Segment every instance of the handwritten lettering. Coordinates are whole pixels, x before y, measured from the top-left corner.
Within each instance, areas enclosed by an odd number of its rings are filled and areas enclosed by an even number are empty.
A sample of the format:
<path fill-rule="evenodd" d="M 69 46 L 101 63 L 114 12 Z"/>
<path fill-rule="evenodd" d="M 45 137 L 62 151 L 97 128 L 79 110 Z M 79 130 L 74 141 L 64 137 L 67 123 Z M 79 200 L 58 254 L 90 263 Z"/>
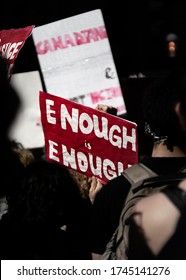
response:
<path fill-rule="evenodd" d="M 90 96 L 87 98 L 91 98 L 92 105 L 93 104 L 95 104 L 103 102 L 103 101 L 113 99 L 117 97 L 121 97 L 122 96 L 122 92 L 120 87 L 113 87 L 109 88 L 103 89 L 102 90 L 89 93 L 85 94 L 87 95 L 82 95 L 76 96 L 72 98 L 70 98 L 71 101 L 79 103 L 85 105 L 85 103 L 84 101 L 87 96 Z M 124 107 L 120 107 L 120 111 L 124 110 L 126 106 L 122 105 Z"/>
<path fill-rule="evenodd" d="M 110 180 L 119 175 L 123 172 L 124 168 L 123 163 L 119 162 L 115 164 L 109 159 L 101 159 L 101 158 L 97 156 L 93 156 L 92 154 L 85 154 L 82 152 L 76 152 L 76 150 L 72 148 L 68 151 L 67 147 L 63 144 L 60 146 L 55 142 L 51 140 L 48 141 L 49 145 L 49 159 L 54 161 L 59 162 L 64 165 L 75 170 L 79 170 L 83 173 L 86 173 L 90 169 L 89 173 L 90 172 L 97 177 L 103 178 L 104 177 L 108 179 L 106 180 Z"/>
<path fill-rule="evenodd" d="M 42 55 L 46 54 L 49 52 L 53 52 L 59 50 L 65 49 L 69 47 L 73 47 L 94 42 L 108 38 L 105 26 L 99 26 L 99 27 L 87 29 L 88 30 L 83 30 L 79 32 L 74 32 L 71 34 L 66 34 L 55 37 L 57 38 L 52 37 L 49 41 L 48 39 L 41 41 L 36 44 L 36 50 L 37 54 Z"/>
<path fill-rule="evenodd" d="M 103 102 L 105 100 L 113 99 L 113 98 L 117 97 L 122 96 L 121 88 L 119 87 L 114 87 L 110 88 L 104 89 L 98 92 L 94 92 L 90 93 L 91 99 L 93 104 Z"/>
<path fill-rule="evenodd" d="M 10 43 L 2 44 L 4 45 L 0 46 L 0 50 L 1 56 L 9 60 L 11 60 L 15 59 L 24 42 L 22 40 L 21 42 L 14 43 Z"/>
<path fill-rule="evenodd" d="M 117 125 L 112 125 L 109 129 L 108 120 L 106 117 L 99 117 L 94 114 L 91 116 L 86 113 L 79 113 L 79 109 L 73 108 L 71 114 L 69 113 L 68 109 L 65 104 L 61 104 L 60 109 L 60 121 L 61 129 L 66 130 L 71 128 L 72 132 L 77 134 L 80 132 L 86 135 L 90 134 L 94 131 L 95 137 L 102 138 L 110 142 L 114 146 L 119 148 L 128 149 L 128 144 L 131 143 L 132 151 L 136 151 L 136 131 L 133 127 L 130 132 L 123 126 L 121 127 Z M 53 110 L 54 105 L 54 101 L 46 98 L 46 103 L 47 121 L 52 124 L 56 124 L 56 116 L 55 118 L 56 113 L 54 109 Z"/>
<path fill-rule="evenodd" d="M 86 96 L 85 95 L 82 95 L 78 96 L 68 99 L 74 102 L 79 103 L 85 105 L 85 104 L 84 100 Z"/>

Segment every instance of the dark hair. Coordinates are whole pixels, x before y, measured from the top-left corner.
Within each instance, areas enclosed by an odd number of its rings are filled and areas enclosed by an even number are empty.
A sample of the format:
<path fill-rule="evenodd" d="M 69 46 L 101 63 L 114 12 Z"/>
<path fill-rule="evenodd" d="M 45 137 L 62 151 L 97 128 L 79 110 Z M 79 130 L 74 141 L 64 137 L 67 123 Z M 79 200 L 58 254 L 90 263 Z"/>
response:
<path fill-rule="evenodd" d="M 185 135 L 181 127 L 179 120 L 175 111 L 175 106 L 177 102 L 181 102 L 181 105 L 184 113 L 186 114 L 186 74 L 185 69 L 175 69 L 169 73 L 165 76 L 157 79 L 153 84 L 148 87 L 144 95 L 143 100 L 143 107 L 144 119 L 147 124 L 146 128 L 150 135 L 153 136 L 154 140 L 155 141 L 159 139 L 165 139 L 165 143 L 169 149 L 176 145 L 185 145 L 186 143 Z"/>
<path fill-rule="evenodd" d="M 24 168 L 24 172 L 22 178 L 17 182 L 16 189 L 12 194 L 8 196 L 8 212 L 2 216 L 2 236 L 7 242 L 2 247 L 1 254 L 5 256 L 5 259 L 67 259 L 91 259 L 89 246 L 88 231 L 90 210 L 88 205 L 84 204 L 78 187 L 76 183 L 66 167 L 58 164 L 44 160 L 38 160 L 32 162 Z"/>
<path fill-rule="evenodd" d="M 9 209 L 9 214 L 13 216 L 20 221 L 26 223 L 42 225 L 47 225 L 51 227 L 58 227 L 64 225 L 69 225 L 76 217 L 81 206 L 81 197 L 78 186 L 71 176 L 67 168 L 56 163 L 48 162 L 44 160 L 39 160 L 29 164 L 29 165 L 25 167 L 24 173 L 21 179 L 21 185 L 18 181 L 18 185 L 13 195 L 8 197 Z"/>
<path fill-rule="evenodd" d="M 35 159 L 34 156 L 34 155 L 30 149 L 24 147 L 23 144 L 14 140 L 10 140 L 11 149 L 13 150 L 13 151 L 17 156 L 20 161 L 23 165 L 25 167 L 29 164 Z"/>

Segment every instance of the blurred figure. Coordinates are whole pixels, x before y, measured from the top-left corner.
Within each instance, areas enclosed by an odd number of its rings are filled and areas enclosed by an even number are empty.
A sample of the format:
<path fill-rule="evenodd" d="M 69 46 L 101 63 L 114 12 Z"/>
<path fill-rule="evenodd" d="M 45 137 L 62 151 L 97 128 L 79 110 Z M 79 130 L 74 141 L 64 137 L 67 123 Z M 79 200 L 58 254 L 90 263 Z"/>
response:
<path fill-rule="evenodd" d="M 143 98 L 143 113 L 146 123 L 145 130 L 149 137 L 149 141 L 153 140 L 153 148 L 151 156 L 144 156 L 140 162 L 156 174 L 161 175 L 172 173 L 176 174 L 181 168 L 185 166 L 186 160 L 186 138 L 179 118 L 177 112 L 178 106 L 186 116 L 186 95 L 185 78 L 184 74 L 179 71 L 175 71 L 172 73 L 168 73 L 168 75 L 154 81 L 147 89 Z M 100 190 L 95 199 L 93 207 L 92 230 L 92 246 L 93 258 L 104 258 L 103 254 L 104 252 L 106 258 L 107 251 L 106 246 L 111 239 L 120 222 L 121 226 L 125 223 L 125 213 L 121 218 L 120 216 L 131 185 L 125 176 L 121 175 L 113 179 L 105 186 Z M 128 259 L 128 249 L 127 249 L 121 253 L 121 259 Z M 109 243 L 108 245 L 108 253 L 110 249 L 117 254 L 117 249 L 115 248 L 109 249 Z M 123 239 L 121 235 L 120 241 L 117 243 L 119 247 Z M 128 248 L 128 237 L 125 243 L 125 248 Z M 120 238 L 115 236 L 117 240 Z"/>
<path fill-rule="evenodd" d="M 18 111 L 20 104 L 20 100 L 16 92 L 11 86 L 8 79 L 8 67 L 6 59 L 0 56 L 0 80 L 1 102 L 1 112 L 0 123 L 1 131 L 0 144 L 1 148 L 0 150 L 1 166 L 2 182 L 0 188 L 0 218 L 7 210 L 7 205 L 6 198 L 7 192 L 14 184 L 14 180 L 21 174 L 23 167 L 19 160 L 11 148 L 10 140 L 8 134 L 13 121 Z"/>
<path fill-rule="evenodd" d="M 13 196 L 13 192 L 15 192 L 14 179 L 15 179 L 21 175 L 23 171 L 24 170 L 22 169 L 35 160 L 33 153 L 28 149 L 24 148 L 24 147 L 21 143 L 17 142 L 14 140 L 10 140 L 9 143 L 12 154 L 12 159 L 10 159 L 11 161 L 9 164 L 11 165 L 13 160 L 14 165 L 15 173 L 13 177 L 14 178 L 10 177 L 10 179 L 5 181 L 6 191 L 4 195 L 5 196 L 0 197 L 0 220 L 2 216 L 2 215 L 6 213 L 7 213 L 8 209 L 7 197 L 6 196 L 11 192 Z M 9 170 L 5 171 L 8 172 L 8 171 Z M 8 180 L 8 184 L 7 182 Z"/>
<path fill-rule="evenodd" d="M 8 77 L 8 68 L 6 59 L 0 56 L 0 76 L 1 96 L 1 103 L 2 101 L 1 112 L 0 124 L 1 130 L 1 136 L 0 140 L 5 146 L 7 145 L 6 141 L 7 141 L 9 131 L 13 121 L 18 111 L 20 104 L 20 100 L 16 92 L 12 87 L 9 82 Z"/>
<path fill-rule="evenodd" d="M 185 180 L 178 184 L 169 185 L 162 191 L 149 197 L 143 199 L 136 204 L 134 208 L 133 215 L 131 218 L 131 222 L 132 226 L 130 232 L 130 252 L 129 250 L 130 259 L 185 259 L 186 257 L 185 235 L 186 229 L 185 217 L 186 209 L 186 180 Z M 170 83 L 175 83 L 175 91 L 182 93 L 182 98 L 175 100 L 174 110 L 182 130 L 186 138 L 186 73 L 184 70 L 177 73 L 179 75 L 171 76 L 172 82 Z M 182 145 L 182 149 L 185 149 L 185 141 Z M 141 240 L 137 246 L 135 240 Z M 175 139 L 179 135 L 175 133 Z M 185 162 L 185 170 L 186 168 L 186 160 Z"/>
<path fill-rule="evenodd" d="M 1 255 L 3 259 L 49 259 L 53 260 L 60 259 L 74 260 L 81 259 L 91 259 L 90 249 L 88 242 L 88 227 L 91 210 L 91 205 L 86 205 L 82 202 L 82 198 L 77 185 L 70 174 L 68 169 L 55 163 L 50 163 L 44 160 L 39 160 L 31 163 L 25 167 L 23 176 L 15 183 L 16 192 L 11 197 L 11 193 L 7 198 L 9 207 L 8 213 L 4 214 L 0 222 L 1 237 L 4 242 L 1 248 Z"/>

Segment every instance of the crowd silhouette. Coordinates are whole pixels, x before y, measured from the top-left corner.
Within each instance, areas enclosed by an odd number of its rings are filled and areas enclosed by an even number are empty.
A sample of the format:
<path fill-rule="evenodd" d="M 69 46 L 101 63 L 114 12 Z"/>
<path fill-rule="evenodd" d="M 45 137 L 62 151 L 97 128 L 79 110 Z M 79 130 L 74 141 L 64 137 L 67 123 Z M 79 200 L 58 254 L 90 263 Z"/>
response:
<path fill-rule="evenodd" d="M 19 109 L 21 102 L 16 91 L 9 84 L 6 60 L 0 56 L 0 75 L 1 97 L 2 102 L 0 123 L 1 131 L 1 148 L 0 152 L 2 163 L 2 183 L 0 189 L 0 230 L 2 239 L 1 252 L 2 259 L 39 259 L 84 260 L 107 259 L 106 252 L 110 249 L 109 245 L 118 226 L 123 223 L 122 210 L 131 187 L 130 183 L 122 173 L 104 185 L 94 176 L 90 178 L 64 166 L 49 162 L 44 157 L 40 158 L 35 157 L 31 150 L 25 148 L 22 144 L 9 138 L 9 131 Z M 149 85 L 143 96 L 144 129 L 152 146 L 151 155 L 139 155 L 139 161 L 158 175 L 175 174 L 175 178 L 178 171 L 186 166 L 186 72 L 184 67 L 177 69 L 172 69 Z M 127 252 L 122 252 L 119 257 L 115 254 L 115 259 L 184 259 L 186 255 L 184 237 L 186 225 L 185 221 L 186 199 L 186 179 L 179 183 L 174 183 L 174 186 L 168 186 L 162 191 L 139 200 L 134 207 L 133 214 L 130 218 L 131 227 L 128 235 Z M 95 109 L 116 115 L 118 109 L 100 104 Z"/>

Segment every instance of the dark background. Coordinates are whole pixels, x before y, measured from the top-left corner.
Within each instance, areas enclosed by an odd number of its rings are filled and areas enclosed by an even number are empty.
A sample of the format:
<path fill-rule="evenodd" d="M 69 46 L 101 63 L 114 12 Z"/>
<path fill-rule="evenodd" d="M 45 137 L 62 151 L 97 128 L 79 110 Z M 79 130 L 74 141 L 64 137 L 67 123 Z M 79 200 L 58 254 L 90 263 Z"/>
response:
<path fill-rule="evenodd" d="M 81 1 L 41 0 L 25 1 L 22 3 L 15 1 L 4 1 L 0 6 L 0 29 L 21 28 L 31 25 L 39 26 L 96 9 L 101 9 L 102 11 L 113 55 L 127 109 L 127 114 L 126 118 L 137 123 L 139 131 L 139 147 L 147 147 L 149 143 L 144 134 L 143 122 L 140 104 L 143 93 L 146 87 L 155 77 L 160 76 L 165 72 L 173 67 L 180 64 L 184 65 L 186 61 L 186 5 L 183 0 L 179 1 L 151 0 L 113 0 L 95 1 L 85 0 Z M 39 64 L 33 42 L 32 36 L 30 36 L 16 58 L 13 74 L 16 73 L 39 70 L 42 78 Z M 171 33 L 177 34 L 177 51 L 175 57 L 170 57 L 168 51 L 167 35 Z M 128 79 L 130 75 L 142 73 L 147 78 L 141 79 Z"/>
<path fill-rule="evenodd" d="M 0 29 L 21 28 L 30 25 L 40 26 L 61 19 L 96 9 L 101 9 L 102 11 L 110 42 L 112 51 L 119 77 L 121 79 L 138 72 L 148 75 L 167 68 L 178 62 L 185 63 L 186 37 L 186 10 L 184 1 L 142 0 L 91 1 L 77 1 L 65 1 L 57 0 L 45 1 L 41 0 L 25 1 L 21 3 L 17 1 L 8 1 L 4 0 L 0 8 Z M 16 60 L 14 71 L 16 73 L 36 70 L 40 70 L 33 43 L 32 36 L 27 39 Z M 170 59 L 168 55 L 166 36 L 170 33 L 175 33 L 178 37 L 178 50 L 176 58 Z"/>

